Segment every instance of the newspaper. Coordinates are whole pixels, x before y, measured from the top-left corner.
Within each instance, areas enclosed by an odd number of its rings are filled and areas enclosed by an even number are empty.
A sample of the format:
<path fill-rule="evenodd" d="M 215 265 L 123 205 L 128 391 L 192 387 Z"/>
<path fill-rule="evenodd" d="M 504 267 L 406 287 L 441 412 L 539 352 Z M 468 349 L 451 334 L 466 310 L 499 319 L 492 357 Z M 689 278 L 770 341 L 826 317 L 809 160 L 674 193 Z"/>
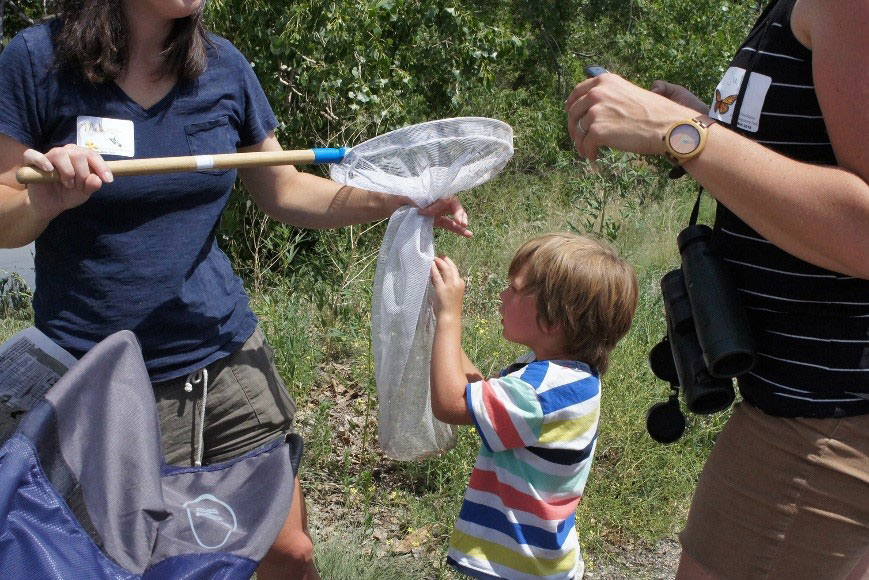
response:
<path fill-rule="evenodd" d="M 36 403 L 61 377 L 76 361 L 75 357 L 57 345 L 35 327 L 29 327 L 14 335 L 0 346 L 0 441 L 5 440 L 18 424 L 20 417 Z"/>

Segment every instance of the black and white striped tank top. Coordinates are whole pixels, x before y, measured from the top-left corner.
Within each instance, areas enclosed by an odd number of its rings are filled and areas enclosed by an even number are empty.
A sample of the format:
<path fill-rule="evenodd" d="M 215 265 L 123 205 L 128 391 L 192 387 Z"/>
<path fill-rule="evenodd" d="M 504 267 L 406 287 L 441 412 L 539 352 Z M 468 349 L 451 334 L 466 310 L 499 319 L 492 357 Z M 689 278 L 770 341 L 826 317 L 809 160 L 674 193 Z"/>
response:
<path fill-rule="evenodd" d="M 770 415 L 785 416 L 831 417 L 869 413 L 869 281 L 843 275 L 809 264 L 774 246 L 719 203 L 713 235 L 713 247 L 729 263 L 754 332 L 758 350 L 758 363 L 752 371 L 738 379 L 743 398 Z M 711 114 L 741 134 L 791 158 L 808 163 L 837 164 L 813 86 L 811 52 L 798 42 L 791 31 L 790 18 L 795 0 L 771 1 L 733 60 L 715 93 Z"/>

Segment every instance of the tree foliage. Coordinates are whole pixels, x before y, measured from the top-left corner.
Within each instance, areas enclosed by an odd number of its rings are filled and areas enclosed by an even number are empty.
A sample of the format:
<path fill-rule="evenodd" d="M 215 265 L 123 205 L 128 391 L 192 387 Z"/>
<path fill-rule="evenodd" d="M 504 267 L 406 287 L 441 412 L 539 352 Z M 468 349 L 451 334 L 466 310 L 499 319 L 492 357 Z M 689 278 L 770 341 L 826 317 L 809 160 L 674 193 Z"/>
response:
<path fill-rule="evenodd" d="M 684 0 L 583 0 L 581 12 L 584 25 L 575 27 L 571 45 L 578 50 L 588 46 L 604 62 L 628 78 L 646 87 L 655 79 L 665 79 L 685 86 L 706 101 L 757 14 L 756 2 L 746 0 L 727 0 L 691 2 Z"/>
<path fill-rule="evenodd" d="M 544 172 L 563 169 L 574 157 L 564 126 L 563 100 L 582 77 L 583 64 L 601 64 L 645 86 L 658 77 L 680 83 L 707 99 L 753 16 L 755 3 L 747 0 L 460 0 L 359 0 L 351 4 L 332 0 L 209 0 L 205 8 L 211 30 L 230 39 L 251 61 L 279 120 L 278 138 L 286 148 L 352 145 L 400 126 L 442 117 L 483 115 L 500 118 L 514 127 L 516 153 L 509 170 L 523 172 Z M 261 215 L 253 213 L 245 196 L 235 196 L 222 224 L 223 243 L 242 270 L 261 276 L 261 263 L 285 273 L 293 260 L 332 248 L 341 235 L 318 247 L 322 232 L 301 236 L 291 227 L 263 223 Z M 3 41 L 53 8 L 44 0 L 0 0 L 0 22 Z"/>
<path fill-rule="evenodd" d="M 404 124 L 459 113 L 466 93 L 479 85 L 490 86 L 495 76 L 497 63 L 521 41 L 455 1 L 441 3 L 406 0 L 365 0 L 350 4 L 333 1 L 302 1 L 289 3 L 260 0 L 213 0 L 209 6 L 209 20 L 212 30 L 231 39 L 252 62 L 281 122 L 280 131 L 286 146 L 338 146 L 360 141 Z"/>

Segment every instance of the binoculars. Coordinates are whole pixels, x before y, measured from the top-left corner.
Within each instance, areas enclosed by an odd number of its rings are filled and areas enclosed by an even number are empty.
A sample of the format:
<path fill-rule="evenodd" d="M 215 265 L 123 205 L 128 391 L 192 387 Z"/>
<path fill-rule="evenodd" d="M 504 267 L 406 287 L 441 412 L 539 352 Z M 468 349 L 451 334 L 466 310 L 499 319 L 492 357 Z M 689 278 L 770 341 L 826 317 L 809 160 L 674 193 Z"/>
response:
<path fill-rule="evenodd" d="M 649 360 L 653 373 L 660 379 L 670 383 L 672 391 L 668 401 L 654 405 L 648 412 L 646 426 L 652 438 L 661 443 L 671 443 L 681 436 L 685 428 L 685 419 L 680 409 L 678 394 L 681 387 L 685 404 L 689 411 L 699 414 L 709 414 L 729 408 L 734 399 L 733 378 L 749 371 L 755 363 L 756 353 L 753 337 L 734 285 L 722 259 L 712 253 L 709 242 L 712 231 L 707 225 L 691 225 L 680 233 L 677 240 L 681 258 L 681 268 L 669 272 L 660 280 L 668 334 L 650 351 Z"/>

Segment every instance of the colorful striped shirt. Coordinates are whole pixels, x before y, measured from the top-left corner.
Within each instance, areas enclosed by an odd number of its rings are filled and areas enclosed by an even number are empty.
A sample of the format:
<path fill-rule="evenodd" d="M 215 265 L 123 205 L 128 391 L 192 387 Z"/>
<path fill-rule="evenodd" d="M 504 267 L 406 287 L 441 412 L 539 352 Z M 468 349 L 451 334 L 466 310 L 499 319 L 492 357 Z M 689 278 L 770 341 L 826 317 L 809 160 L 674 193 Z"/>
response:
<path fill-rule="evenodd" d="M 500 377 L 469 384 L 466 388 L 466 402 L 482 443 L 450 544 L 448 563 L 471 577 L 523 579 L 529 578 L 568 579 L 582 577 L 584 566 L 575 530 L 575 515 L 591 466 L 597 435 L 600 405 L 600 384 L 597 372 L 579 361 L 534 361 Z"/>

